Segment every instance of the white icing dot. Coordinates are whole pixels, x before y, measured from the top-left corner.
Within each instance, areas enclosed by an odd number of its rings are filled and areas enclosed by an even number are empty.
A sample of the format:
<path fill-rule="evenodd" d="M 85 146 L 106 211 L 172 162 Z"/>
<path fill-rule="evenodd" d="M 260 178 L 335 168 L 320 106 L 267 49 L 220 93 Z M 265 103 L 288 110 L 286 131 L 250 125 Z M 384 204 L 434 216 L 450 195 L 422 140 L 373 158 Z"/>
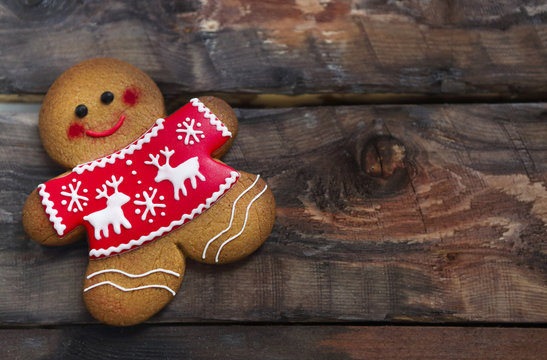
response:
<path fill-rule="evenodd" d="M 189 121 L 190 121 L 190 118 L 188 117 L 184 120 Z"/>
<path fill-rule="evenodd" d="M 183 124 L 179 123 L 178 122 L 177 127 L 181 127 L 182 125 Z"/>
<path fill-rule="evenodd" d="M 159 198 L 160 200 L 164 200 L 165 199 L 163 195 L 162 194 Z"/>
<path fill-rule="evenodd" d="M 75 213 L 79 210 L 76 208 L 74 208 L 73 211 Z"/>
<path fill-rule="evenodd" d="M 190 141 L 190 144 L 193 145 L 194 143 L 194 141 Z"/>
<path fill-rule="evenodd" d="M 197 127 L 201 127 L 201 123 L 199 122 L 195 125 L 197 125 Z"/>
<path fill-rule="evenodd" d="M 151 187 L 149 187 L 149 191 L 152 191 L 154 189 Z"/>
<path fill-rule="evenodd" d="M 76 179 L 74 178 L 73 177 L 72 182 L 76 182 Z"/>
<path fill-rule="evenodd" d="M 179 139 L 177 140 L 182 140 L 182 136 L 180 135 L 176 137 Z"/>
<path fill-rule="evenodd" d="M 136 198 L 140 198 L 140 194 L 136 194 L 135 197 Z"/>
<path fill-rule="evenodd" d="M 135 213 L 138 214 L 142 213 L 141 212 L 141 210 L 139 209 L 135 209 Z"/>
<path fill-rule="evenodd" d="M 83 192 L 86 193 L 88 192 L 88 189 L 83 189 Z"/>
<path fill-rule="evenodd" d="M 132 160 L 127 160 L 126 163 L 129 167 L 130 166 L 132 165 Z"/>
<path fill-rule="evenodd" d="M 83 206 L 87 206 L 88 204 L 89 203 L 85 202 L 84 201 Z"/>
<path fill-rule="evenodd" d="M 153 223 L 153 219 L 149 219 L 149 223 Z"/>
<path fill-rule="evenodd" d="M 203 140 L 205 137 L 205 135 L 202 134 L 201 137 Z"/>
<path fill-rule="evenodd" d="M 63 200 L 61 201 L 62 205 L 66 205 L 67 204 L 67 200 Z"/>
<path fill-rule="evenodd" d="M 134 169 L 132 172 L 132 175 L 136 175 L 137 173 Z"/>
<path fill-rule="evenodd" d="M 62 188 L 62 190 L 66 190 L 66 186 L 63 185 Z"/>
<path fill-rule="evenodd" d="M 140 180 L 136 183 L 141 184 L 142 184 L 142 180 L 141 182 Z"/>
<path fill-rule="evenodd" d="M 161 216 L 165 216 L 166 215 L 165 212 L 161 212 Z"/>

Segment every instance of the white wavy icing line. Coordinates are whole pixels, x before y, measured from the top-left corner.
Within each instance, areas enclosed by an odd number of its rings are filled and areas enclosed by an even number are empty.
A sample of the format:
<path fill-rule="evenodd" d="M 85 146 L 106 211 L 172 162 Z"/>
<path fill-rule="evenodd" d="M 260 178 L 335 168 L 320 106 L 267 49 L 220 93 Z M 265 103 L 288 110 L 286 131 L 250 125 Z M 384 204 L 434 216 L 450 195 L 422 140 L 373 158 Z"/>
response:
<path fill-rule="evenodd" d="M 254 187 L 261 175 L 257 175 L 257 176 L 253 183 L 238 196 L 234 202 L 232 208 L 231 216 L 228 227 L 227 227 L 212 238 L 209 240 L 204 248 L 202 256 L 202 259 L 205 259 L 207 250 L 211 243 L 230 229 L 232 225 L 234 217 L 236 205 L 240 198 L 244 196 L 250 189 Z"/>
<path fill-rule="evenodd" d="M 42 199 L 41 203 L 45 208 L 46 213 L 49 215 L 49 219 L 53 226 L 59 236 L 62 236 L 66 228 L 66 225 L 62 224 L 62 218 L 57 216 L 58 211 L 53 208 L 54 203 L 50 199 L 49 201 L 50 194 L 45 191 L 46 186 L 47 185 L 43 184 L 38 185 L 39 190 L 39 194 Z"/>
<path fill-rule="evenodd" d="M 234 239 L 241 235 L 245 229 L 248 218 L 249 210 L 251 206 L 254 202 L 256 200 L 265 192 L 268 187 L 267 184 L 262 191 L 254 197 L 248 205 L 246 211 L 246 213 L 244 223 L 242 228 L 239 233 L 231 237 L 222 243 L 218 250 L 215 258 L 215 262 L 218 262 L 219 256 L 221 251 L 223 247 Z"/>
<path fill-rule="evenodd" d="M 124 159 L 125 155 L 131 155 L 135 150 L 140 150 L 145 143 L 149 143 L 153 137 L 157 136 L 158 132 L 164 128 L 163 122 L 166 120 L 162 118 L 159 118 L 151 129 L 139 139 L 121 150 L 111 155 L 83 164 L 77 166 L 72 170 L 78 174 L 82 174 L 85 170 L 92 171 L 95 167 L 99 166 L 104 168 L 108 164 L 114 164 L 117 159 Z"/>
<path fill-rule="evenodd" d="M 155 285 L 157 284 L 141 286 L 133 288 L 125 288 L 121 286 L 110 281 L 105 281 L 89 286 L 82 291 L 86 292 L 96 287 L 104 285 L 110 285 L 117 288 L 122 291 L 126 292 L 145 289 L 148 288 L 161 288 L 169 291 L 174 296 L 176 295 L 175 291 L 174 291 L 170 288 L 164 285 Z"/>
<path fill-rule="evenodd" d="M 118 273 L 122 274 L 130 278 L 137 278 L 144 277 L 153 273 L 161 272 L 164 273 L 172 275 L 177 277 L 181 277 L 179 273 L 173 271 L 160 268 L 158 268 L 139 274 L 134 274 L 128 273 L 122 270 L 116 269 L 106 269 L 95 272 L 87 276 L 87 279 L 90 279 L 98 275 L 105 273 L 112 273 L 110 272 Z"/>
<path fill-rule="evenodd" d="M 171 231 L 175 226 L 182 225 L 187 220 L 193 219 L 197 214 L 201 214 L 204 209 L 208 209 L 214 201 L 215 202 L 239 177 L 239 173 L 231 170 L 230 177 L 226 178 L 225 183 L 220 185 L 218 191 L 214 193 L 205 202 L 194 208 L 190 214 L 185 214 L 178 220 L 171 222 L 169 226 L 163 227 L 146 235 L 141 236 L 138 240 L 132 240 L 127 243 L 116 246 L 112 246 L 106 249 L 92 249 L 88 254 L 93 257 L 107 256 L 114 252 L 118 253 L 123 250 L 131 249 L 132 247 L 141 245 L 145 242 L 153 239 Z"/>
<path fill-rule="evenodd" d="M 211 125 L 216 126 L 217 131 L 221 131 L 223 136 L 227 136 L 231 137 L 233 135 L 220 120 L 197 98 L 192 98 L 190 101 L 192 105 L 198 108 L 198 111 L 204 113 L 204 117 L 209 119 Z"/>

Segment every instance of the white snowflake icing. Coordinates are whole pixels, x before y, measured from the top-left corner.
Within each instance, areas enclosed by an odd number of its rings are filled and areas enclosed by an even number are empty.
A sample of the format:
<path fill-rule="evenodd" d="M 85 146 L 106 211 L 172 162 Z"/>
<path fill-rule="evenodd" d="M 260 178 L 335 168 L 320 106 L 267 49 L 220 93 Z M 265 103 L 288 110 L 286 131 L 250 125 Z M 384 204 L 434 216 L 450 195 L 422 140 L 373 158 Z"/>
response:
<path fill-rule="evenodd" d="M 75 212 L 79 211 L 83 211 L 82 205 L 80 202 L 80 200 L 88 201 L 89 199 L 87 197 L 78 194 L 79 188 L 81 185 L 81 181 L 78 181 L 75 188 L 72 184 L 68 184 L 69 188 L 70 188 L 70 192 L 65 191 L 61 191 L 61 195 L 65 196 L 70 198 L 70 201 L 68 205 L 68 211 L 72 211 Z M 64 205 L 68 202 L 64 199 L 61 203 Z M 87 203 L 84 202 L 83 205 L 87 207 Z M 66 189 L 66 187 L 64 186 L 61 188 Z M 77 206 L 73 209 L 74 204 Z M 73 178 L 73 182 L 77 181 Z M 86 189 L 84 189 L 84 192 L 87 192 Z"/>
<path fill-rule="evenodd" d="M 157 203 L 153 203 L 153 200 L 157 192 L 157 188 L 156 190 L 155 188 L 150 196 L 146 191 L 143 191 L 143 193 L 144 201 L 139 200 L 135 200 L 134 203 L 136 205 L 144 205 L 146 208 L 143 213 L 141 217 L 141 220 L 146 220 L 146 217 L 149 212 L 153 215 L 151 216 L 156 216 L 155 208 L 157 207 L 161 207 L 163 208 L 167 206 L 165 204 Z M 135 196 L 136 198 L 141 197 L 139 196 Z M 139 215 L 140 211 L 139 212 L 135 211 Z M 151 219 L 148 221 L 152 222 Z"/>
<path fill-rule="evenodd" d="M 185 145 L 191 144 L 192 146 L 196 142 L 200 143 L 200 137 L 203 139 L 204 138 L 203 131 L 194 129 L 195 119 L 186 118 L 186 121 L 190 121 L 190 123 L 184 122 L 182 123 L 185 127 L 185 129 L 177 129 L 176 132 L 185 133 L 184 142 Z M 197 127 L 201 127 L 201 123 L 197 122 Z M 178 136 L 178 140 L 182 140 L 182 136 Z M 181 127 L 181 123 L 176 126 Z M 199 138 L 198 135 L 201 135 Z"/>

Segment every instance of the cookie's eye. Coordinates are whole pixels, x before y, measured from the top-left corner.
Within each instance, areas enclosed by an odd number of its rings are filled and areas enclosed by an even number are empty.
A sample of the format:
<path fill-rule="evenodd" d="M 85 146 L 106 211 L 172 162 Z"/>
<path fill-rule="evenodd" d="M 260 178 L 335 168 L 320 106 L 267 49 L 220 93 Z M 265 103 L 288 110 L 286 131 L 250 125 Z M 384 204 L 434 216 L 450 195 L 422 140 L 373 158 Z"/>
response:
<path fill-rule="evenodd" d="M 88 110 L 86 106 L 82 104 L 81 104 L 77 106 L 75 110 L 75 113 L 77 117 L 81 118 L 85 117 L 88 113 Z"/>
<path fill-rule="evenodd" d="M 105 104 L 110 104 L 114 99 L 114 94 L 108 90 L 101 95 L 101 102 Z"/>

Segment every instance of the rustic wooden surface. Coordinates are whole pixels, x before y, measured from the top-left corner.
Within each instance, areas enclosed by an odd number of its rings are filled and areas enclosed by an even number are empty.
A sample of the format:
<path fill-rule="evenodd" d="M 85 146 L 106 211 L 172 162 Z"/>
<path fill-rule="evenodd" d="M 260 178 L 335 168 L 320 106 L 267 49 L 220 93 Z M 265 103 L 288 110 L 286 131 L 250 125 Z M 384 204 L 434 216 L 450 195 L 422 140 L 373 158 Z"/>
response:
<path fill-rule="evenodd" d="M 399 102 L 402 94 L 444 98 L 456 96 L 483 99 L 541 98 L 547 89 L 547 11 L 543 0 L 506 0 L 502 1 L 446 0 L 419 1 L 309 0 L 254 1 L 249 0 L 209 1 L 110 1 L 108 7 L 101 1 L 76 1 L 2 0 L 0 8 L 0 94 L 44 93 L 57 76 L 70 66 L 87 58 L 99 56 L 117 57 L 133 63 L 151 75 L 159 84 L 165 94 L 172 97 L 187 92 L 219 92 L 227 94 L 324 94 L 323 98 L 300 98 L 304 103 L 328 100 L 341 94 L 371 94 L 356 100 L 379 101 L 384 96 Z M 252 95 L 240 99 L 244 103 L 254 102 Z M 261 103 L 275 99 L 258 99 Z"/>
<path fill-rule="evenodd" d="M 307 359 L 319 360 L 334 359 L 340 360 L 351 359 L 503 359 L 507 358 L 523 360 L 545 358 L 545 340 L 547 329 L 456 328 L 444 327 L 431 328 L 415 327 L 297 326 L 218 326 L 206 325 L 197 327 L 183 326 L 165 326 L 161 327 L 145 326 L 123 329 L 100 326 L 70 326 L 53 329 L 15 329 L 5 330 L 0 341 L 0 354 L 4 354 L 6 359 L 28 359 L 32 358 L 96 360 L 107 353 L 109 359 L 131 358 L 135 360 L 156 358 L 163 359 Z"/>
<path fill-rule="evenodd" d="M 250 110 L 236 110 L 241 121 L 239 138 L 224 160 L 234 168 L 264 175 L 274 193 L 278 207 L 275 227 L 267 242 L 254 256 L 229 266 L 212 266 L 190 262 L 180 292 L 174 301 L 150 322 L 240 321 L 253 322 L 377 321 L 460 322 L 547 322 L 547 225 L 547 104 L 536 104 L 395 106 L 391 105 Z M 85 241 L 63 248 L 45 248 L 26 238 L 20 224 L 20 211 L 27 194 L 38 184 L 61 172 L 44 154 L 37 132 L 37 113 L 0 113 L 1 158 L 0 162 L 3 204 L 0 235 L 0 272 L 5 280 L 0 293 L 0 323 L 24 325 L 93 322 L 81 304 L 81 283 L 87 259 Z"/>
<path fill-rule="evenodd" d="M 225 1 L 201 0 L 103 1 L 0 0 L 0 359 L 69 358 L 314 359 L 543 359 L 547 357 L 547 211 L 547 8 L 544 0 L 437 0 L 423 1 L 337 0 Z M 22 101 L 39 103 L 54 79 L 70 66 L 89 57 L 114 56 L 133 63 L 155 78 L 166 97 L 170 112 L 196 94 L 213 93 L 230 101 L 241 120 L 240 135 L 224 161 L 237 169 L 263 174 L 278 200 L 277 220 L 272 235 L 258 252 L 239 263 L 220 267 L 189 262 L 179 294 L 167 308 L 143 325 L 122 329 L 97 325 L 84 308 L 80 292 L 87 259 L 85 241 L 62 248 L 45 248 L 29 240 L 22 231 L 20 211 L 27 194 L 38 184 L 62 172 L 41 148 L 36 125 L 39 105 L 1 104 Z"/>

